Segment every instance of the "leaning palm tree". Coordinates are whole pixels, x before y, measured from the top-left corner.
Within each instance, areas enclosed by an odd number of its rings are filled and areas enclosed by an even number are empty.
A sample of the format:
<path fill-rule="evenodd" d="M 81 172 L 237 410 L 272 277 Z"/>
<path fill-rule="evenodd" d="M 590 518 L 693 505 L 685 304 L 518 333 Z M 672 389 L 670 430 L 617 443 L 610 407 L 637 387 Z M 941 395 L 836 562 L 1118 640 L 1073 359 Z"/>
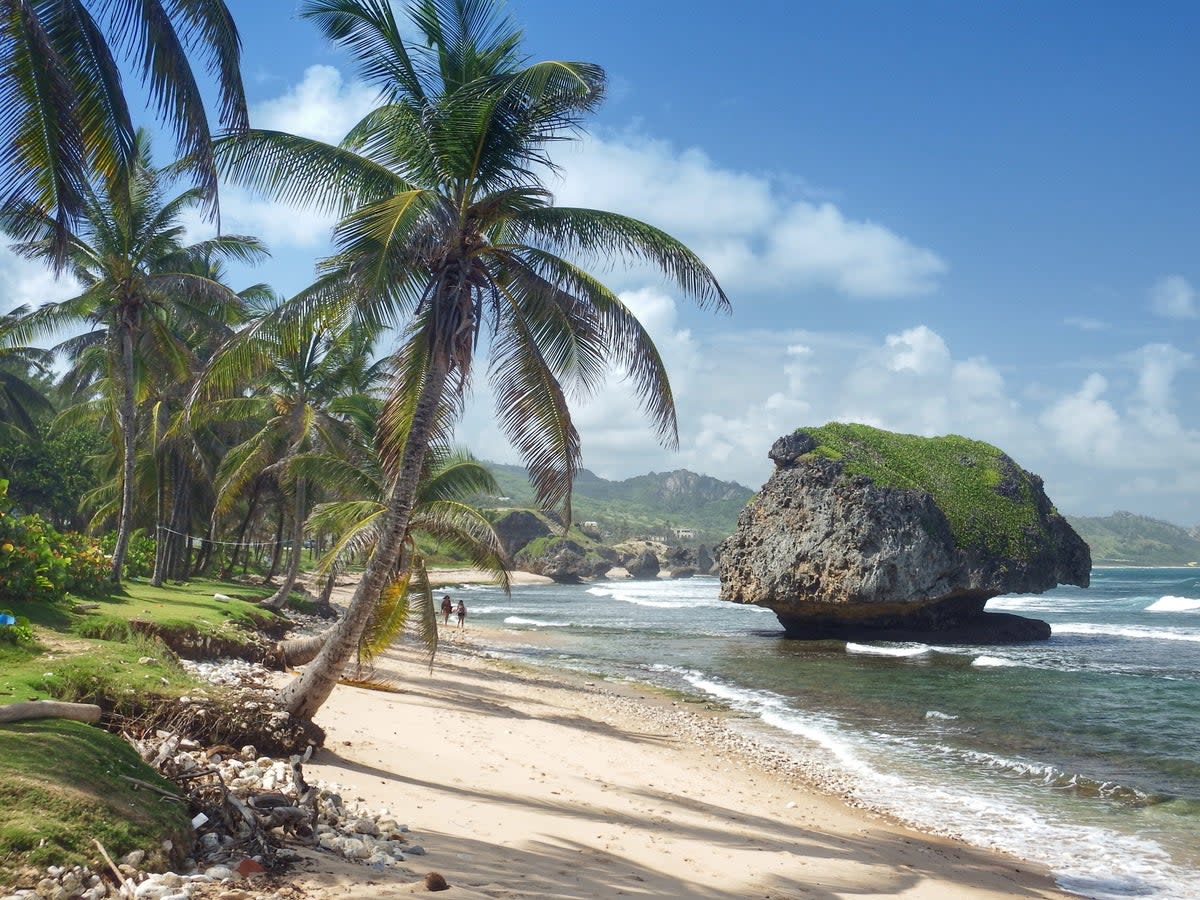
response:
<path fill-rule="evenodd" d="M 704 263 L 676 239 L 643 222 L 597 210 L 557 207 L 543 182 L 552 167 L 549 145 L 570 136 L 603 98 L 604 72 L 593 64 L 557 61 L 527 63 L 519 53 L 521 35 L 498 11 L 498 0 L 414 0 L 407 9 L 420 38 L 409 44 L 388 0 L 305 0 L 301 13 L 357 58 L 360 75 L 380 91 L 382 104 L 357 124 L 339 147 L 276 132 L 252 131 L 218 149 L 219 160 L 230 178 L 283 199 L 314 202 L 341 215 L 334 234 L 336 254 L 323 263 L 318 282 L 293 303 L 348 309 L 362 320 L 404 326 L 394 361 L 397 376 L 381 421 L 381 438 L 392 477 L 378 541 L 346 615 L 318 658 L 283 694 L 289 712 L 308 719 L 328 697 L 396 570 L 425 459 L 438 420 L 454 417 L 471 382 L 479 342 L 487 340 L 499 423 L 524 458 L 542 503 L 567 505 L 581 450 L 566 400 L 569 391 L 584 396 L 598 388 L 613 367 L 624 370 L 665 444 L 677 441 L 674 406 L 665 368 L 646 331 L 616 294 L 582 266 L 585 262 L 614 255 L 656 266 L 703 306 L 727 307 L 727 298 Z"/>
<path fill-rule="evenodd" d="M 229 235 L 184 245 L 183 215 L 205 201 L 203 189 L 194 186 L 170 198 L 171 172 L 153 167 L 148 134 L 138 131 L 137 152 L 128 168 L 95 189 L 84 187 L 84 218 L 66 243 L 66 264 L 84 290 L 73 298 L 41 306 L 23 316 L 10 330 L 16 340 L 40 337 L 83 326 L 91 329 L 64 342 L 61 348 L 76 356 L 99 346 L 106 371 L 105 383 L 113 393 L 116 428 L 122 439 L 122 497 L 112 567 L 113 582 L 119 582 L 131 528 L 139 383 L 145 386 L 159 364 L 182 376 L 187 367 L 187 348 L 178 341 L 178 320 L 209 316 L 214 305 L 239 303 L 232 289 L 194 270 L 195 259 L 225 258 L 251 263 L 265 256 L 267 251 L 257 238 Z M 33 205 L 10 206 L 0 214 L 0 228 L 21 238 L 12 248 L 25 258 L 53 262 L 58 254 L 56 221 Z"/>
<path fill-rule="evenodd" d="M 203 98 L 187 55 L 199 56 L 217 84 L 220 122 L 233 132 L 247 128 L 248 120 L 240 69 L 240 37 L 223 0 L 193 0 L 165 3 L 154 0 L 57 0 L 53 2 L 6 0 L 0 4 L 0 186 L 0 203 L 36 207 L 51 221 L 55 268 L 66 263 L 67 234 L 88 211 L 88 184 L 94 176 L 111 179 L 137 158 L 137 143 L 115 55 L 132 62 L 141 75 L 151 102 L 175 139 L 180 156 L 186 158 L 208 204 L 215 205 L 217 182 L 212 153 L 210 127 Z"/>

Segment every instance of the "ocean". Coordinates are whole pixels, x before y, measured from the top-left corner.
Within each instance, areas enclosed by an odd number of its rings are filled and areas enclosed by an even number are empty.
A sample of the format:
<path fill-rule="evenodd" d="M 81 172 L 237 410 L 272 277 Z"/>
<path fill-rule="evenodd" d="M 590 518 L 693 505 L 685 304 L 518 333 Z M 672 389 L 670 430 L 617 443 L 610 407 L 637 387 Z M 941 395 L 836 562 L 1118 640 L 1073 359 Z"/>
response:
<path fill-rule="evenodd" d="M 453 591 L 470 608 L 468 623 L 502 629 L 490 652 L 531 663 L 677 690 L 736 711 L 735 724 L 851 790 L 856 800 L 933 833 L 955 835 L 976 846 L 996 848 L 1049 867 L 1063 889 L 1094 898 L 1200 898 L 1200 570 L 1109 568 L 1094 570 L 1090 589 L 1061 587 L 1041 595 L 996 597 L 987 606 L 1050 621 L 1054 636 L 1044 643 L 981 647 L 912 643 L 801 642 L 784 639 L 773 612 L 719 601 L 716 578 L 514 587 L 510 598 L 491 586 L 464 586 Z"/>

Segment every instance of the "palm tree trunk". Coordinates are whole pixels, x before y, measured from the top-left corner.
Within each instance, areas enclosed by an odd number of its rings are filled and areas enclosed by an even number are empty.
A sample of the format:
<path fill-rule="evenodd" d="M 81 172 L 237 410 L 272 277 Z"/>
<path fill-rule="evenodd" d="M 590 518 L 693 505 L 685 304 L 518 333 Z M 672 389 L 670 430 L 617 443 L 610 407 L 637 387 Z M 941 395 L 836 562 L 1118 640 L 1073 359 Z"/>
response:
<path fill-rule="evenodd" d="M 270 568 L 263 581 L 264 584 L 270 583 L 277 573 L 281 562 L 283 546 L 283 538 L 286 516 L 282 494 L 278 506 L 278 517 L 272 558 Z"/>
<path fill-rule="evenodd" d="M 161 587 L 165 574 L 165 562 L 167 551 L 168 534 L 165 523 L 166 515 L 166 494 L 163 476 L 164 461 L 160 458 L 155 462 L 156 482 L 155 559 L 151 582 L 154 587 Z"/>
<path fill-rule="evenodd" d="M 315 605 L 315 610 L 317 615 L 323 618 L 335 618 L 336 614 L 331 603 L 331 597 L 335 584 L 337 573 L 331 570 L 326 577 L 321 593 Z"/>
<path fill-rule="evenodd" d="M 286 603 L 289 595 L 297 580 L 302 556 L 306 498 L 306 478 L 297 478 L 295 485 L 295 496 L 291 542 L 291 554 L 287 571 L 281 586 L 273 595 L 260 603 L 263 607 L 275 610 L 281 610 Z"/>
<path fill-rule="evenodd" d="M 190 562 L 191 528 L 191 506 L 190 502 L 191 484 L 190 470 L 186 458 L 180 453 L 174 453 L 174 484 L 172 500 L 172 528 L 174 541 L 173 550 L 167 561 L 167 577 L 176 580 L 186 580 L 188 567 Z"/>
<path fill-rule="evenodd" d="M 449 373 L 449 360 L 441 353 L 436 353 L 420 393 L 405 443 L 398 477 L 393 487 L 382 527 L 382 533 L 344 616 L 333 628 L 321 651 L 300 677 L 290 682 L 282 691 L 280 697 L 283 706 L 294 717 L 309 721 L 329 697 L 347 663 L 354 653 L 382 592 L 394 575 L 413 506 L 437 411 L 442 402 Z"/>
<path fill-rule="evenodd" d="M 118 415 L 122 434 L 122 497 L 117 536 L 112 557 L 111 581 L 119 586 L 130 537 L 133 519 L 135 422 L 133 338 L 131 325 L 123 323 L 120 330 L 122 381 L 122 397 Z"/>
<path fill-rule="evenodd" d="M 227 565 L 222 569 L 221 578 L 228 579 L 231 575 L 237 564 L 239 552 L 244 550 L 248 555 L 249 551 L 245 549 L 244 544 L 247 531 L 256 509 L 262 486 L 262 478 L 256 478 L 254 483 L 249 501 L 246 515 L 241 524 L 234 549 Z"/>

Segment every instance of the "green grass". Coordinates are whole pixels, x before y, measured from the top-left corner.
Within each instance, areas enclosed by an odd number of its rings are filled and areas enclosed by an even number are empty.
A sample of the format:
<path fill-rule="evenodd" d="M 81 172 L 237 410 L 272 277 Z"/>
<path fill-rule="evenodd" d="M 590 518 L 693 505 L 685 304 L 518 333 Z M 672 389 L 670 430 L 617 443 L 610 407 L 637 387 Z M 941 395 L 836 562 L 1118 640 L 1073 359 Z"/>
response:
<path fill-rule="evenodd" d="M 77 612 L 68 604 L 12 603 L 15 613 L 27 616 L 37 628 L 39 648 L 31 649 L 0 643 L 0 705 L 31 699 L 55 699 L 85 702 L 99 701 L 120 710 L 150 697 L 177 697 L 197 687 L 161 641 L 135 633 L 130 622 L 146 622 L 165 632 L 189 632 L 218 637 L 233 643 L 249 643 L 258 627 L 271 623 L 278 615 L 253 604 L 270 593 L 271 589 L 207 580 L 153 587 L 146 581 L 128 580 L 122 594 L 89 600 L 97 609 Z M 229 601 L 215 601 L 214 592 L 230 597 Z"/>
<path fill-rule="evenodd" d="M 1027 559 L 1045 536 L 1034 501 L 1035 487 L 1029 476 L 993 445 L 955 435 L 931 438 L 889 432 L 858 424 L 831 423 L 818 428 L 800 428 L 818 442 L 813 454 L 841 462 L 845 474 L 867 476 L 878 486 L 927 491 L 948 520 L 956 545 L 962 548 L 979 548 L 1018 559 Z"/>
<path fill-rule="evenodd" d="M 0 725 L 0 884 L 12 884 L 20 867 L 89 863 L 95 865 L 101 860 L 91 839 L 96 838 L 114 858 L 135 849 L 146 849 L 152 867 L 165 862 L 161 844 L 166 838 L 182 849 L 190 832 L 187 807 L 129 783 L 118 776 L 138 778 L 174 792 L 175 788 L 140 760 L 129 743 L 94 726 L 63 720 L 35 720 Z"/>
<path fill-rule="evenodd" d="M 153 587 L 145 580 L 128 580 L 120 594 L 88 601 L 95 609 L 82 609 L 83 603 L 9 603 L 15 614 L 27 616 L 35 626 L 36 647 L 0 642 L 0 706 L 38 698 L 97 703 L 109 710 L 134 715 L 200 687 L 183 669 L 174 654 L 157 638 L 136 632 L 131 622 L 146 622 L 162 633 L 194 633 L 234 642 L 249 642 L 259 627 L 272 624 L 278 615 L 254 605 L 273 589 L 207 580 Z M 188 820 L 186 807 L 167 802 L 151 792 L 137 790 L 117 776 L 122 774 L 170 787 L 142 764 L 128 743 L 96 727 L 62 721 L 37 720 L 0 726 L 0 884 L 8 884 L 20 867 L 91 861 L 97 856 L 91 838 L 97 836 L 113 856 L 144 848 L 153 858 L 162 856 L 161 841 L 168 837 L 182 848 Z M 215 601 L 215 592 L 232 599 Z"/>
<path fill-rule="evenodd" d="M 151 698 L 174 698 L 195 689 L 199 685 L 179 665 L 170 651 L 157 640 L 134 636 L 129 641 L 80 639 L 62 635 L 41 634 L 41 652 L 0 644 L 0 706 L 19 701 L 53 699 L 75 702 L 95 702 L 119 710 L 133 709 Z"/>

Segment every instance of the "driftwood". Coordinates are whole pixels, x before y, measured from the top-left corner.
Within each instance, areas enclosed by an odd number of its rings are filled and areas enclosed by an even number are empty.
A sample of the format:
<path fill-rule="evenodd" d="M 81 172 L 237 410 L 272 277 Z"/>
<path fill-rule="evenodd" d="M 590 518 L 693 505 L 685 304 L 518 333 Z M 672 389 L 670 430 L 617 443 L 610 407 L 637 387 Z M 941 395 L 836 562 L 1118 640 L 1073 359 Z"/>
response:
<path fill-rule="evenodd" d="M 62 718 L 94 724 L 100 720 L 102 710 L 98 705 L 51 701 L 22 702 L 0 707 L 0 723 L 42 718 Z"/>
<path fill-rule="evenodd" d="M 110 856 L 98 839 L 93 838 L 93 842 L 96 846 L 116 879 L 118 886 L 119 896 L 123 897 L 132 898 L 135 896 L 135 890 L 131 882 L 124 877 L 112 860 Z"/>
<path fill-rule="evenodd" d="M 165 790 L 146 781 L 132 777 L 118 774 L 118 777 L 139 787 L 150 790 L 172 800 L 183 802 L 186 799 L 177 794 Z"/>

